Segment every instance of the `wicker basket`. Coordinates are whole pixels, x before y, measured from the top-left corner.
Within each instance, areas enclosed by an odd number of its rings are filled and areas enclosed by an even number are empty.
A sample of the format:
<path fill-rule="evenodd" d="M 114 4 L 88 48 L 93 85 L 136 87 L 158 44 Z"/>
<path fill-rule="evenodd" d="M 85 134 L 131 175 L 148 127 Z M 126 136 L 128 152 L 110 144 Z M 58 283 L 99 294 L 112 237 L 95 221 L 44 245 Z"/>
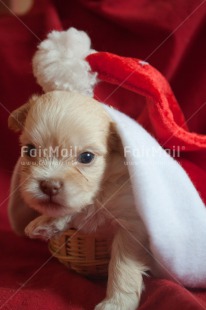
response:
<path fill-rule="evenodd" d="M 76 229 L 71 229 L 58 236 L 53 237 L 49 242 L 49 249 L 52 254 L 56 258 L 70 269 L 74 270 L 82 275 L 94 278 L 103 278 L 107 277 L 108 271 L 108 265 L 110 257 L 110 250 L 111 239 L 105 238 L 105 236 L 98 234 L 87 234 L 74 230 Z"/>

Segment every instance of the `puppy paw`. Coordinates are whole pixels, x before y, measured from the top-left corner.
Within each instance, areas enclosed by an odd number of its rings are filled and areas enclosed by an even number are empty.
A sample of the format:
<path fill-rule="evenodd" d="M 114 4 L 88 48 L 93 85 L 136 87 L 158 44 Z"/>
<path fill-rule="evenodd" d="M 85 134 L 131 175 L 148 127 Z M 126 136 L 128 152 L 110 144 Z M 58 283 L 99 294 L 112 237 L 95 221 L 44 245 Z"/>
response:
<path fill-rule="evenodd" d="M 108 301 L 104 301 L 100 303 L 93 309 L 96 310 L 119 310 L 124 308 L 121 308 L 117 305 L 113 305 L 115 304 Z"/>
<path fill-rule="evenodd" d="M 47 216 L 39 216 L 28 224 L 25 229 L 25 233 L 29 238 L 34 239 L 40 239 L 46 241 L 59 232 L 55 224 L 55 223 L 54 219 L 46 217 Z"/>
<path fill-rule="evenodd" d="M 136 310 L 138 306 L 138 302 L 136 297 L 135 300 L 131 300 L 130 297 L 128 300 L 127 296 L 125 299 L 119 298 L 112 298 L 103 300 L 103 301 L 96 306 L 94 310 Z"/>

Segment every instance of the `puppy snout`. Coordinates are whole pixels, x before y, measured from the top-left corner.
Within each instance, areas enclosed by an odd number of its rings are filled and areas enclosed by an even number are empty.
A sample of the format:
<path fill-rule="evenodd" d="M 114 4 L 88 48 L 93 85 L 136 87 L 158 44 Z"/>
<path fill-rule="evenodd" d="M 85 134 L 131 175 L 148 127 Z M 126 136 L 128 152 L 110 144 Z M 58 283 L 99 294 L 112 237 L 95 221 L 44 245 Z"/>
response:
<path fill-rule="evenodd" d="M 61 181 L 57 180 L 44 180 L 40 182 L 40 188 L 42 192 L 49 196 L 53 196 L 58 194 L 61 189 L 63 184 L 62 183 Z"/>

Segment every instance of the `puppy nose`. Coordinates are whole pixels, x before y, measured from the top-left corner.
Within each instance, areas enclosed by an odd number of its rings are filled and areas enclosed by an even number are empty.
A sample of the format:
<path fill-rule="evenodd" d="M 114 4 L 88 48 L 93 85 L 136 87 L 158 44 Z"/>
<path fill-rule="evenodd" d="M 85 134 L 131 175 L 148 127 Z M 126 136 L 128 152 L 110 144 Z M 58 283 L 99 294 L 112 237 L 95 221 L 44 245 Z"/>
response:
<path fill-rule="evenodd" d="M 43 193 L 44 193 L 49 196 L 53 196 L 58 194 L 62 186 L 62 182 L 61 182 L 58 180 L 44 180 L 40 182 L 40 187 Z"/>

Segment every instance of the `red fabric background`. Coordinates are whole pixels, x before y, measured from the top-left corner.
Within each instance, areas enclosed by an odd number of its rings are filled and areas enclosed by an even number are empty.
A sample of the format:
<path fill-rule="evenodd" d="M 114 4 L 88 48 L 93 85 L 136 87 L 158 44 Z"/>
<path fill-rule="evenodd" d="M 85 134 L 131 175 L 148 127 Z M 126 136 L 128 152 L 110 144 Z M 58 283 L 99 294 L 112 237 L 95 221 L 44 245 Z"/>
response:
<path fill-rule="evenodd" d="M 87 31 L 91 38 L 94 49 L 147 60 L 167 77 L 177 98 L 190 130 L 197 133 L 206 134 L 206 125 L 205 118 L 206 114 L 205 91 L 206 76 L 205 59 L 206 46 L 205 13 L 206 3 L 198 0 L 162 1 L 142 0 L 116 1 L 112 0 L 50 1 L 42 0 L 40 5 L 36 4 L 27 16 L 23 17 L 19 20 L 13 16 L 5 16 L 0 18 L 0 57 L 1 61 L 0 80 L 0 106 L 1 110 L 0 119 L 1 145 L 0 170 L 1 187 L 0 228 L 0 309 L 91 309 L 104 297 L 106 285 L 104 282 L 94 282 L 68 271 L 53 258 L 52 260 L 45 244 L 40 242 L 17 237 L 10 230 L 7 217 L 7 209 L 10 179 L 13 167 L 19 153 L 17 137 L 7 129 L 7 119 L 10 111 L 24 103 L 32 93 L 42 91 L 36 84 L 32 74 L 31 59 L 38 43 L 44 38 L 48 31 L 55 29 L 64 29 L 73 26 Z M 149 278 L 145 279 L 146 289 L 142 297 L 140 309 L 156 309 L 160 310 L 171 309 L 206 309 L 206 292 L 202 290 L 189 291 L 179 285 L 168 281 Z M 194 182 L 201 194 L 205 193 L 205 164 L 203 168 L 205 152 L 182 153 L 181 163 L 191 175 Z M 133 117 L 137 117 L 144 107 L 144 99 L 140 98 L 140 106 L 135 105 L 137 96 L 120 89 L 111 96 L 108 101 Z M 102 98 L 107 98 L 113 88 L 106 85 L 102 92 Z"/>

